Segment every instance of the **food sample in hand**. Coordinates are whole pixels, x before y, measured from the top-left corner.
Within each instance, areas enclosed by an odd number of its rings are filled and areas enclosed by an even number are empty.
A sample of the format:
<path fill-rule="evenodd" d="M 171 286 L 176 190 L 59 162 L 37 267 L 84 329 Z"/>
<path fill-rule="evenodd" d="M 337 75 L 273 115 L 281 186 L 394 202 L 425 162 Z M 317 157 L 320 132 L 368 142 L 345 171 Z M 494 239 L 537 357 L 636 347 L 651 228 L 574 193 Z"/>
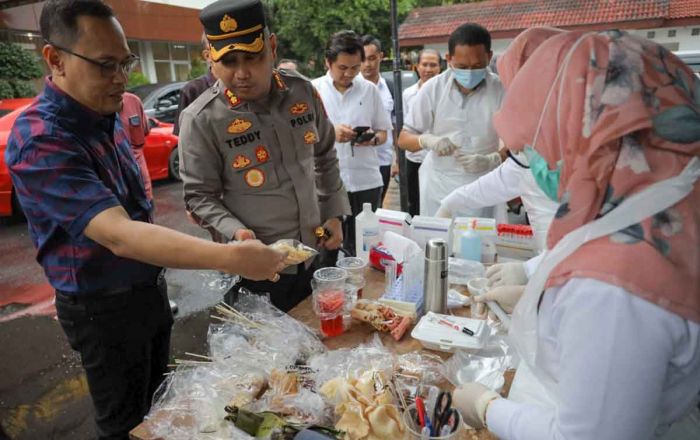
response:
<path fill-rule="evenodd" d="M 315 257 L 319 253 L 314 249 L 305 245 L 297 240 L 287 239 L 282 239 L 270 245 L 271 248 L 280 252 L 286 252 L 287 256 L 285 260 L 285 264 L 290 265 L 295 265 L 303 263 L 311 258 Z"/>

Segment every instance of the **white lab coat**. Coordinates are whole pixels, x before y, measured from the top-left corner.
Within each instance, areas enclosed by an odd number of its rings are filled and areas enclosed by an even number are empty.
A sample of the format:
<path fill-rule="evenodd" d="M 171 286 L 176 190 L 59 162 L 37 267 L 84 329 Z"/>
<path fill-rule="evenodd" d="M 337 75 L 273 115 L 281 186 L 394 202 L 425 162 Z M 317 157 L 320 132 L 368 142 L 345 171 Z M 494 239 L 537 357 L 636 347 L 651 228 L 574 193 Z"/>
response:
<path fill-rule="evenodd" d="M 550 373 L 558 382 L 558 405 L 542 398 L 546 393 L 537 383 L 526 385 L 526 390 L 514 383 L 509 399 L 498 399 L 491 404 L 486 414 L 489 430 L 503 440 L 542 440 L 555 439 L 578 440 L 644 440 L 663 437 L 670 423 L 680 419 L 696 404 L 700 389 L 700 324 L 684 319 L 616 286 L 592 279 L 581 278 L 570 280 L 562 286 L 548 289 L 542 297 L 538 319 L 539 347 L 536 366 Z M 515 382 L 520 380 L 521 363 Z"/>
<path fill-rule="evenodd" d="M 425 83 L 418 92 L 413 102 L 405 124 L 406 129 L 416 134 L 431 133 L 435 135 L 449 137 L 452 142 L 461 147 L 461 151 L 466 154 L 488 154 L 498 150 L 498 136 L 492 124 L 492 116 L 500 107 L 504 94 L 504 90 L 498 77 L 489 71 L 484 82 L 477 89 L 466 95 L 460 91 L 454 80 L 451 68 Z M 461 186 L 472 182 L 487 173 L 469 174 L 456 162 L 453 156 L 440 157 L 431 151 L 427 155 L 420 170 L 420 197 L 421 215 L 434 215 L 440 207 L 440 201 L 453 190 Z M 465 209 L 455 213 L 461 216 L 493 216 L 489 209 Z"/>
<path fill-rule="evenodd" d="M 402 95 L 403 103 L 403 110 L 405 117 L 404 119 L 407 119 L 412 105 L 415 97 L 419 90 L 421 85 L 420 81 L 409 87 L 404 90 Z M 414 152 L 406 151 L 405 155 L 407 160 L 419 164 L 423 162 L 427 153 L 427 151 L 421 149 L 421 150 Z"/>
<path fill-rule="evenodd" d="M 477 209 L 493 206 L 504 203 L 514 198 L 521 197 L 529 218 L 538 250 L 546 250 L 546 237 L 549 226 L 558 208 L 558 204 L 549 199 L 537 185 L 529 169 L 523 168 L 512 159 L 508 158 L 500 166 L 473 182 L 455 189 L 440 203 L 450 211 L 454 213 L 466 209 Z"/>

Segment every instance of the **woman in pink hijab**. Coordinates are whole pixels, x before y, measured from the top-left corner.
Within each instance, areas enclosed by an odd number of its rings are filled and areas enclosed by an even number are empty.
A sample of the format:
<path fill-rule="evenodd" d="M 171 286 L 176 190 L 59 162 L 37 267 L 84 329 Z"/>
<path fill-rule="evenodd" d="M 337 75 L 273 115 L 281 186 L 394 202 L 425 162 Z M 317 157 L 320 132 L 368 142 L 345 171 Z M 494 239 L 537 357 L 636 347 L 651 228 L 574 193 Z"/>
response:
<path fill-rule="evenodd" d="M 499 74 L 512 77 L 501 111 L 493 117 L 496 129 L 510 151 L 525 151 L 537 185 L 560 206 L 548 232 L 548 250 L 515 309 L 509 335 L 522 359 L 508 400 L 479 384 L 464 384 L 455 393 L 455 404 L 472 427 L 487 427 L 501 439 L 630 439 L 683 438 L 675 429 L 688 429 L 688 425 L 670 427 L 697 406 L 700 389 L 700 184 L 700 82 L 678 58 L 655 43 L 617 31 L 595 33 L 568 32 L 546 39 L 523 64 L 509 49 L 499 63 Z"/>

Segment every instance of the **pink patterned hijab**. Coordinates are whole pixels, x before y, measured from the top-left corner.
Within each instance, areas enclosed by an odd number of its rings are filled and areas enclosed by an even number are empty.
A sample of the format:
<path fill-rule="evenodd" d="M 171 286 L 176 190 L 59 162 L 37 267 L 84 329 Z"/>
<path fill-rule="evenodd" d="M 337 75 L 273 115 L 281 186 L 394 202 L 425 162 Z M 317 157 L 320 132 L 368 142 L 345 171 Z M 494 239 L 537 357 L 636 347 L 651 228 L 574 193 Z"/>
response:
<path fill-rule="evenodd" d="M 676 56 L 653 42 L 618 31 L 597 33 L 566 32 L 543 41 L 523 66 L 518 54 L 507 52 L 499 62 L 499 71 L 518 73 L 508 80 L 510 84 L 500 112 L 494 116 L 494 126 L 509 149 L 519 151 L 529 144 L 542 155 L 552 169 L 561 163 L 561 173 L 558 191 L 560 206 L 548 234 L 548 247 L 552 248 L 568 233 L 604 215 L 630 196 L 659 181 L 678 175 L 693 157 L 700 155 L 700 80 Z M 694 190 L 679 203 L 617 233 L 588 242 L 553 270 L 546 287 L 558 286 L 574 277 L 587 277 L 613 284 L 685 318 L 700 323 L 700 185 L 696 182 Z M 541 128 L 533 145 L 540 118 Z"/>
<path fill-rule="evenodd" d="M 508 89 L 518 71 L 525 63 L 535 50 L 545 41 L 553 36 L 558 35 L 566 31 L 557 28 L 549 27 L 534 27 L 521 32 L 509 45 L 506 52 L 497 60 L 497 67 L 498 75 L 505 88 Z"/>

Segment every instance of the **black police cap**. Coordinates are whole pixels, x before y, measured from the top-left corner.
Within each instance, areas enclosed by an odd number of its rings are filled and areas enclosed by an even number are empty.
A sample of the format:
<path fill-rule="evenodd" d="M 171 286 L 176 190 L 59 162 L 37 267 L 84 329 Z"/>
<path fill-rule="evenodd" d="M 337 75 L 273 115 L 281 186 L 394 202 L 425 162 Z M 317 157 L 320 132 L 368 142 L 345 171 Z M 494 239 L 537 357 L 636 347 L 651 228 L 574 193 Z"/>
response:
<path fill-rule="evenodd" d="M 217 61 L 225 54 L 232 51 L 240 51 L 252 53 L 260 53 L 264 48 L 264 30 L 266 26 L 263 4 L 260 0 L 219 0 L 202 9 L 200 13 L 200 20 L 204 27 L 206 35 L 210 45 L 210 54 L 213 61 Z"/>

